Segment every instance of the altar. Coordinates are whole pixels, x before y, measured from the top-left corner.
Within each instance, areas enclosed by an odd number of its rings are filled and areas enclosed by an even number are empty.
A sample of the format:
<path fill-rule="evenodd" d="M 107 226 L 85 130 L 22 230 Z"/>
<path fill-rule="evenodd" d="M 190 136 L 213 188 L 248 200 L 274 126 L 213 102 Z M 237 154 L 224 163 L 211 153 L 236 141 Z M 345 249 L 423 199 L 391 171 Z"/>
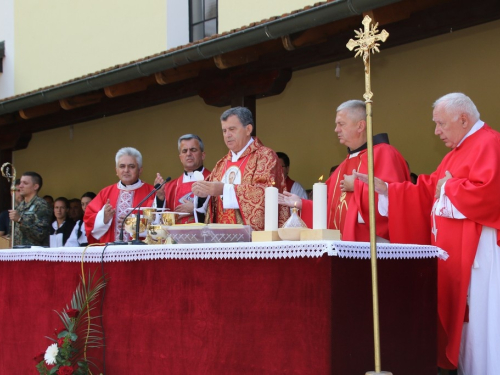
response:
<path fill-rule="evenodd" d="M 103 298 L 102 311 L 106 348 L 94 354 L 106 374 L 348 374 L 361 374 L 374 369 L 372 307 L 369 244 L 334 241 L 284 242 L 260 243 L 89 247 L 83 258 L 84 269 L 106 274 L 109 279 Z M 33 357 L 46 349 L 51 342 L 47 339 L 60 324 L 56 312 L 68 305 L 81 275 L 83 248 L 0 250 L 0 374 L 21 374 L 36 373 Z M 443 251 L 431 246 L 380 244 L 378 248 L 378 267 L 382 369 L 405 375 L 436 375 L 436 270 L 438 259 L 447 257 Z"/>

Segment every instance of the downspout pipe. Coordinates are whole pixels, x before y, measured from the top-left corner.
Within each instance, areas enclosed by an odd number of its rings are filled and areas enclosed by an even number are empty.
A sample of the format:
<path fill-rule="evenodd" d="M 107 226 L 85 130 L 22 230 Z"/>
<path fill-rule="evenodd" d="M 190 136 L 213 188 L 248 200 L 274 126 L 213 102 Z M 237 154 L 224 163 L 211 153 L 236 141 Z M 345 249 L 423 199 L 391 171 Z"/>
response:
<path fill-rule="evenodd" d="M 211 58 L 215 56 L 284 36 L 290 34 L 363 13 L 370 10 L 401 1 L 402 0 L 338 0 L 330 2 L 271 21 L 192 45 L 186 48 L 167 53 L 111 70 L 54 87 L 39 91 L 0 102 L 0 115 L 11 113 L 23 109 L 55 101 L 146 76 L 168 69 Z"/>

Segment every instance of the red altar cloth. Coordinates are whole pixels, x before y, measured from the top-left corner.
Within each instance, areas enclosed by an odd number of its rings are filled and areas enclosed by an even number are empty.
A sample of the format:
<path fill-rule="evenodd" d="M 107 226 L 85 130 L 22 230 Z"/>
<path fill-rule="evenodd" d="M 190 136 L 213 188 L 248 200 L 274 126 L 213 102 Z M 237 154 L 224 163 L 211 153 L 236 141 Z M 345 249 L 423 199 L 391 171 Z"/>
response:
<path fill-rule="evenodd" d="M 104 271 L 110 279 L 105 292 L 103 313 L 106 338 L 105 374 L 197 374 L 361 374 L 374 369 L 369 260 L 343 259 L 325 255 L 319 258 L 271 259 L 242 259 L 150 260 L 104 263 Z M 47 338 L 60 323 L 53 309 L 60 310 L 68 303 L 79 280 L 80 264 L 67 262 L 27 261 L 2 261 L 0 265 L 0 374 L 36 374 L 33 357 L 51 344 Z M 412 260 L 379 260 L 379 279 L 382 347 L 382 368 L 395 374 L 416 375 L 435 374 L 436 258 Z M 86 267 L 100 270 L 101 264 L 87 262 Z"/>

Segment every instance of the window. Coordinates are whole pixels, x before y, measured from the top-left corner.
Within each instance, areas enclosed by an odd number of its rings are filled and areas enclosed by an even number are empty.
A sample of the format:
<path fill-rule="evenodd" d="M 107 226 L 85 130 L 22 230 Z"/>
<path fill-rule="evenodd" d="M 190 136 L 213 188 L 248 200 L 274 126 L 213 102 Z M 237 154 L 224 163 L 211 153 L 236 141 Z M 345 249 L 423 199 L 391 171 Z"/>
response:
<path fill-rule="evenodd" d="M 5 43 L 4 41 L 0 41 L 0 73 L 4 72 L 3 71 L 3 58 L 5 55 Z"/>
<path fill-rule="evenodd" d="M 218 24 L 218 0 L 190 0 L 190 41 L 192 42 L 217 34 Z"/>

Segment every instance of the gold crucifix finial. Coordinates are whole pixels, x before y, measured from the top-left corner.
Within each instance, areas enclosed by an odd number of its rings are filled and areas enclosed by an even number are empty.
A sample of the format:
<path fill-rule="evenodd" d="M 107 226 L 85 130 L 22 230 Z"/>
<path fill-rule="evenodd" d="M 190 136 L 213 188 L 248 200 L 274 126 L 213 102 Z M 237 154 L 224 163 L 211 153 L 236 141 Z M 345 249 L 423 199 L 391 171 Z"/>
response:
<path fill-rule="evenodd" d="M 356 49 L 356 57 L 362 54 L 365 67 L 365 93 L 363 96 L 368 102 L 374 94 L 371 92 L 370 77 L 370 53 L 380 52 L 379 47 L 379 41 L 384 42 L 390 34 L 386 30 L 382 30 L 378 35 L 378 23 L 370 26 L 372 20 L 367 14 L 362 21 L 365 30 L 361 29 L 359 31 L 355 30 L 357 40 L 350 39 L 346 46 L 350 50 Z"/>

